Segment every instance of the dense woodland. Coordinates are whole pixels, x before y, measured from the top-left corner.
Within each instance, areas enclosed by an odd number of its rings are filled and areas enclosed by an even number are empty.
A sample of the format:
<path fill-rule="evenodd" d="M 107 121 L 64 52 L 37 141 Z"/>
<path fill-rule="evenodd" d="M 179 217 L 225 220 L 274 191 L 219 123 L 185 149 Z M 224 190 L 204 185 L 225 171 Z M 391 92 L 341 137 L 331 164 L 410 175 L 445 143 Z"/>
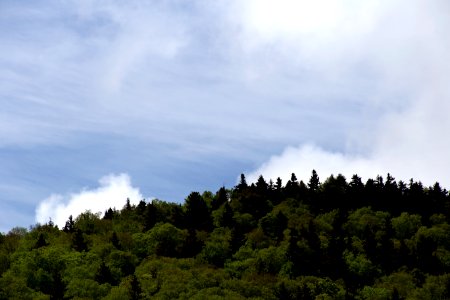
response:
<path fill-rule="evenodd" d="M 388 174 L 386 178 L 379 176 L 364 183 L 356 174 L 349 180 L 340 175 L 332 176 L 321 182 L 314 170 L 308 183 L 298 181 L 294 174 L 284 185 L 281 180 L 266 182 L 262 176 L 255 184 L 248 185 L 243 174 L 239 184 L 231 189 L 221 188 L 216 192 L 192 192 L 182 205 L 155 200 L 132 205 L 125 198 L 122 210 L 110 209 L 103 213 L 86 212 L 75 218 L 69 217 L 64 228 L 59 228 L 52 223 L 38 224 L 29 228 L 15 228 L 6 234 L 0 234 L 0 299 L 269 299 L 450 299 L 450 195 L 438 183 L 428 188 L 413 180 L 408 183 L 398 182 Z"/>

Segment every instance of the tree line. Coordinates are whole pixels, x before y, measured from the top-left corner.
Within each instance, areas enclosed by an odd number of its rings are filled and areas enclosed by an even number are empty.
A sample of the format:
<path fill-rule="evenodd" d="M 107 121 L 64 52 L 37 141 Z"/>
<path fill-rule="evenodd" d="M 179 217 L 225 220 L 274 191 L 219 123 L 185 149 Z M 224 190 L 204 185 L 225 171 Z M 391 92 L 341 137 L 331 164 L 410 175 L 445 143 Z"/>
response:
<path fill-rule="evenodd" d="M 183 203 L 172 203 L 159 200 L 145 201 L 133 206 L 128 199 L 122 209 L 111 208 L 103 213 L 86 212 L 74 218 L 69 216 L 64 228 L 59 228 L 50 221 L 46 224 L 37 224 L 28 228 L 15 228 L 6 234 L 0 234 L 0 299 L 359 299 L 450 299 L 450 197 L 448 192 L 437 183 L 427 188 L 417 181 L 398 182 L 390 174 L 363 181 L 356 174 L 348 181 L 343 175 L 331 176 L 322 182 L 314 170 L 308 182 L 298 181 L 294 173 L 284 185 L 280 178 L 267 182 L 261 175 L 255 183 L 248 184 L 244 174 L 234 188 L 221 187 L 217 192 L 191 192 Z"/>

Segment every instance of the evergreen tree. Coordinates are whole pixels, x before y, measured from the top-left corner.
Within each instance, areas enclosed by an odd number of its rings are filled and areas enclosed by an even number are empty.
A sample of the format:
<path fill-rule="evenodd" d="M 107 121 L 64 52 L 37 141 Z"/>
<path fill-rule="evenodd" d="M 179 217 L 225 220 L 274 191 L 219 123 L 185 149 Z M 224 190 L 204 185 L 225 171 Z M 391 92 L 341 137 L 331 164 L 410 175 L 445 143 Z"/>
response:
<path fill-rule="evenodd" d="M 246 179 L 244 174 L 241 174 L 240 177 L 240 181 L 236 188 L 238 189 L 236 190 L 242 191 L 246 189 L 247 187 L 248 189 L 248 183 L 247 185 Z"/>
<path fill-rule="evenodd" d="M 127 198 L 126 203 L 124 209 L 127 211 L 131 211 L 132 209 L 131 202 L 130 204 L 130 200 L 131 199 Z"/>
<path fill-rule="evenodd" d="M 157 209 L 156 205 L 152 202 L 151 202 L 147 204 L 146 207 L 144 214 L 144 231 L 147 231 L 154 227 L 157 222 Z"/>
<path fill-rule="evenodd" d="M 205 201 L 202 197 L 198 192 L 192 192 L 186 200 L 185 205 L 185 210 L 186 226 L 191 229 L 206 230 L 210 230 L 212 226 L 212 221 L 208 207 Z"/>
<path fill-rule="evenodd" d="M 229 203 L 227 201 L 224 205 L 224 209 L 222 217 L 221 226 L 222 227 L 226 227 L 230 228 L 230 229 L 234 227 L 233 212 L 233 211 Z"/>
<path fill-rule="evenodd" d="M 112 220 L 114 215 L 114 211 L 110 208 L 109 209 L 105 211 L 103 219 L 108 220 Z"/>
<path fill-rule="evenodd" d="M 259 194 L 265 195 L 267 193 L 268 189 L 268 185 L 262 175 L 260 175 L 257 181 L 256 185 L 256 189 Z"/>
<path fill-rule="evenodd" d="M 143 200 L 141 200 L 137 206 L 136 209 L 137 215 L 141 217 L 144 215 L 146 207 L 146 202 Z"/>
<path fill-rule="evenodd" d="M 141 295 L 142 291 L 139 281 L 135 275 L 133 275 L 135 274 L 131 275 L 130 286 L 130 290 L 129 290 L 131 298 L 131 300 L 137 300 L 141 299 Z"/>
<path fill-rule="evenodd" d="M 73 220 L 72 215 L 70 215 L 68 221 L 66 221 L 64 228 L 63 226 L 63 231 L 69 233 L 73 233 L 75 229 L 75 224 Z"/>
<path fill-rule="evenodd" d="M 34 248 L 39 248 L 44 247 L 49 245 L 45 239 L 44 235 L 41 232 L 38 237 L 38 239 L 36 243 Z"/>
<path fill-rule="evenodd" d="M 113 285 L 116 283 L 111 272 L 110 268 L 106 265 L 104 261 L 102 261 L 102 262 L 97 270 L 96 274 L 95 275 L 95 280 L 99 283 L 101 284 L 108 283 L 112 285 Z"/>
<path fill-rule="evenodd" d="M 122 248 L 116 232 L 114 231 L 111 238 L 111 242 L 112 244 L 116 249 L 121 250 Z"/>
<path fill-rule="evenodd" d="M 275 187 L 277 191 L 280 191 L 281 190 L 283 186 L 282 185 L 282 181 L 280 177 L 278 177 L 276 181 Z"/>
<path fill-rule="evenodd" d="M 61 274 L 59 270 L 53 270 L 52 273 L 52 286 L 50 292 L 49 290 L 50 298 L 52 300 L 64 299 L 64 294 L 66 287 L 63 281 Z"/>
<path fill-rule="evenodd" d="M 211 206 L 212 206 L 212 210 L 216 210 L 221 206 L 228 201 L 228 196 L 225 187 L 221 187 L 214 198 L 213 199 Z"/>
<path fill-rule="evenodd" d="M 76 229 L 73 235 L 72 240 L 72 246 L 77 252 L 87 251 L 88 247 L 87 248 L 87 243 L 84 237 L 83 233 L 80 229 Z"/>
<path fill-rule="evenodd" d="M 285 190 L 286 192 L 286 196 L 292 198 L 297 199 L 298 201 L 299 193 L 299 186 L 296 175 L 293 173 L 291 174 L 291 178 L 286 184 Z"/>
<path fill-rule="evenodd" d="M 319 177 L 316 171 L 314 170 L 312 171 L 312 175 L 310 178 L 308 185 L 309 190 L 312 192 L 316 192 L 318 191 L 320 186 L 320 182 Z"/>
<path fill-rule="evenodd" d="M 364 185 L 361 179 L 358 175 L 354 174 L 351 179 L 351 180 L 348 185 L 348 202 L 347 209 L 355 209 L 360 207 L 364 205 L 363 199 L 364 199 L 363 195 L 364 191 Z"/>

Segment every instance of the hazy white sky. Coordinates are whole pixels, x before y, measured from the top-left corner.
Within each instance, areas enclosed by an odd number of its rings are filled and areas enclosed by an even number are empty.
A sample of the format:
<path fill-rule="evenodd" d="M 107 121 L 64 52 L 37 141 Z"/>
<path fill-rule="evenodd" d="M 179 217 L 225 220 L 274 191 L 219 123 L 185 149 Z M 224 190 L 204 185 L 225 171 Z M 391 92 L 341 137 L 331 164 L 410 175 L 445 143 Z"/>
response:
<path fill-rule="evenodd" d="M 6 1 L 0 3 L 0 72 L 0 231 L 7 231 L 14 225 L 26 226 L 49 217 L 58 221 L 87 208 L 103 212 L 109 205 L 104 199 L 121 182 L 121 188 L 115 207 L 128 197 L 154 197 L 171 201 L 181 201 L 193 190 L 217 189 L 224 184 L 231 188 L 242 171 L 251 179 L 262 174 L 268 178 L 288 178 L 292 172 L 306 180 L 314 167 L 322 178 L 335 174 L 373 176 L 390 172 L 399 179 L 415 178 L 429 185 L 437 180 L 449 188 L 450 146 L 448 138 L 450 103 L 450 9 L 448 1 L 390 0 L 316 0 L 183 1 L 179 0 L 141 1 Z M 98 198 L 98 202 L 88 207 L 84 199 Z"/>

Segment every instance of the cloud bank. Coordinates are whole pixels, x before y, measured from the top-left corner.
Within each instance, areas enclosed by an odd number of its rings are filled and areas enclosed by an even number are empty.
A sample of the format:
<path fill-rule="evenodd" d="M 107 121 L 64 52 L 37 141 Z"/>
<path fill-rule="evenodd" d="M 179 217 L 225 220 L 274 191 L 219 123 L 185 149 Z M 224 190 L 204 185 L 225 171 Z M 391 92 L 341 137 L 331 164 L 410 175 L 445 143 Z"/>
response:
<path fill-rule="evenodd" d="M 367 91 L 360 90 L 353 94 L 361 96 L 357 102 L 370 104 L 354 118 L 363 118 L 379 113 L 370 124 L 349 130 L 344 138 L 346 147 L 338 150 L 315 143 L 300 143 L 289 146 L 281 154 L 273 156 L 249 175 L 254 181 L 260 173 L 269 178 L 281 176 L 287 179 L 292 171 L 304 180 L 309 178 L 311 170 L 316 168 L 324 176 L 340 173 L 349 176 L 356 173 L 367 178 L 390 173 L 402 180 L 417 179 L 428 185 L 438 181 L 449 188 L 450 141 L 446 136 L 450 130 L 450 121 L 446 116 L 450 110 L 450 41 L 446 36 L 450 35 L 448 12 L 449 4 L 443 1 L 436 1 L 433 5 L 418 1 L 366 1 L 359 3 L 352 1 L 326 1 L 330 10 L 324 11 L 305 1 L 286 1 L 284 7 L 279 8 L 271 1 L 264 1 L 267 6 L 248 10 L 256 13 L 247 27 L 257 36 L 255 44 L 266 43 L 275 43 L 283 45 L 283 51 L 300 53 L 293 62 L 301 65 L 306 57 L 306 65 L 337 83 L 341 78 L 351 80 L 357 90 L 359 81 L 353 76 L 360 76 L 373 84 Z M 310 17 L 299 20 L 289 17 L 299 10 Z M 316 15 L 326 16 L 332 14 L 322 21 Z M 288 17 L 278 17 L 277 11 Z M 323 127 L 325 131 L 334 129 Z"/>
<path fill-rule="evenodd" d="M 125 205 L 127 197 L 131 204 L 137 204 L 143 197 L 138 188 L 132 187 L 130 177 L 126 174 L 122 174 L 116 175 L 113 174 L 103 177 L 99 181 L 99 187 L 92 189 L 84 189 L 80 192 L 66 195 L 55 194 L 40 202 L 36 210 L 35 220 L 42 224 L 47 223 L 50 219 L 62 229 L 71 214 L 74 219 L 79 215 L 89 209 L 93 213 L 103 213 L 109 208 L 115 208 L 120 209 Z"/>

